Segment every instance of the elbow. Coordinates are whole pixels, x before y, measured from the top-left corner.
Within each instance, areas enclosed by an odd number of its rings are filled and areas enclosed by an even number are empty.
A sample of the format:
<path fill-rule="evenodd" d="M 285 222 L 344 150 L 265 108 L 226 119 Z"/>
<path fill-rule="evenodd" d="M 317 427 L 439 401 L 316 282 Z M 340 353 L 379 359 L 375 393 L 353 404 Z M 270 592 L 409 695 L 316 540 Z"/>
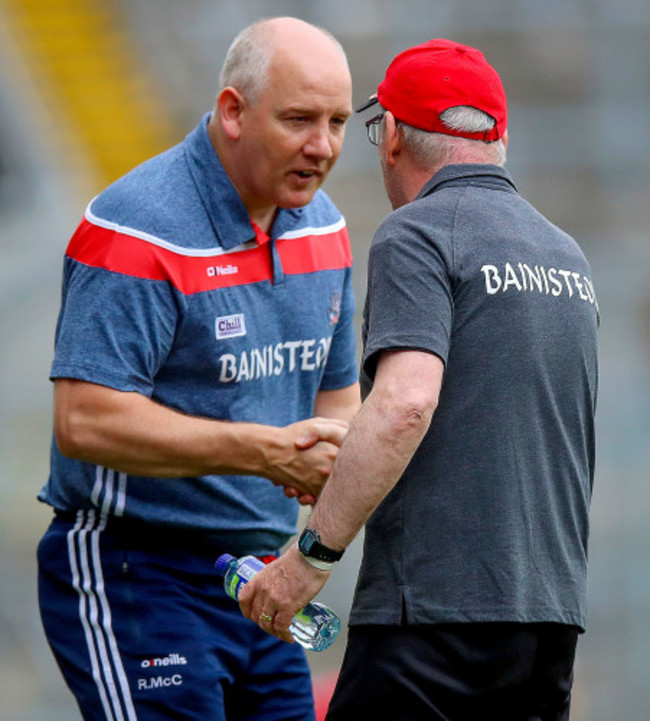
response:
<path fill-rule="evenodd" d="M 59 414 L 55 415 L 54 432 L 55 442 L 60 453 L 67 458 L 78 460 L 87 460 L 88 454 L 88 444 L 87 433 L 85 425 L 81 419 L 76 416 L 79 414 L 69 413 L 65 415 Z"/>
<path fill-rule="evenodd" d="M 423 436 L 429 428 L 436 405 L 432 399 L 407 395 L 395 400 L 393 404 L 389 415 L 394 433 L 399 434 L 412 434 L 418 436 Z"/>
<path fill-rule="evenodd" d="M 98 385 L 65 379 L 58 379 L 55 384 L 54 405 L 54 440 L 58 449 L 63 456 L 70 459 L 120 470 L 125 436 L 124 427 L 125 403 L 124 399 L 127 395 Z M 132 420 L 126 432 L 131 428 L 137 428 L 136 422 Z M 132 402 L 132 397 L 137 394 L 129 394 L 128 402 Z"/>
<path fill-rule="evenodd" d="M 442 360 L 434 354 L 414 351 L 398 351 L 390 353 L 384 353 L 378 361 L 374 387 L 371 393 L 377 400 L 377 405 L 380 415 L 386 418 L 391 427 L 389 432 L 407 437 L 423 437 L 429 428 L 434 413 L 438 404 L 444 366 Z"/>

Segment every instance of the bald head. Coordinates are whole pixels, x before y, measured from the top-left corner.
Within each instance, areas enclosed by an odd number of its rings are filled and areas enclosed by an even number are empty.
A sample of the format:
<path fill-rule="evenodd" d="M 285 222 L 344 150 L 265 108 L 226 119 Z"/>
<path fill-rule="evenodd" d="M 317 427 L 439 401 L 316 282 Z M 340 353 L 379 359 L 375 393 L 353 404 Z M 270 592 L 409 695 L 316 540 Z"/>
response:
<path fill-rule="evenodd" d="M 208 127 L 210 138 L 223 166 L 253 219 L 263 228 L 271 223 L 276 209 L 303 207 L 311 201 L 340 155 L 345 135 L 345 125 L 352 112 L 351 79 L 346 57 L 339 43 L 325 31 L 296 18 L 283 17 L 261 21 L 243 31 L 230 48 L 221 76 L 221 86 Z"/>
<path fill-rule="evenodd" d="M 291 17 L 279 17 L 261 20 L 247 27 L 235 38 L 228 51 L 220 76 L 220 91 L 229 86 L 237 88 L 251 102 L 255 102 L 268 82 L 271 65 L 275 58 L 290 63 L 301 63 L 310 59 L 327 63 L 335 63 L 349 74 L 346 55 L 341 45 L 328 31 L 299 19 Z"/>

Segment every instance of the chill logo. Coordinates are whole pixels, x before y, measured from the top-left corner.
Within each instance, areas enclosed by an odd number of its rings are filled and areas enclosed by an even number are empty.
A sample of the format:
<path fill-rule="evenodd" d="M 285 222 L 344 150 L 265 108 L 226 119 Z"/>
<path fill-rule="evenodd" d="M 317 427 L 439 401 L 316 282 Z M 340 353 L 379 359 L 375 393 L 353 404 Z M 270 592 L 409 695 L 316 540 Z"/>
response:
<path fill-rule="evenodd" d="M 246 336 L 246 329 L 245 318 L 243 313 L 233 315 L 217 317 L 215 323 L 215 330 L 217 340 L 243 336 Z"/>

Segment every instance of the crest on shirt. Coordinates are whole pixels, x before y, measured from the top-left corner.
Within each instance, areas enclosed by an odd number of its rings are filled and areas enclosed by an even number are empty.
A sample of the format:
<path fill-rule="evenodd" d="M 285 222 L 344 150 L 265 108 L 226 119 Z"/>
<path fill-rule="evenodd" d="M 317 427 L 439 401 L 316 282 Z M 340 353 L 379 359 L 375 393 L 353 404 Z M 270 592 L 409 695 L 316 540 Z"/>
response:
<path fill-rule="evenodd" d="M 244 313 L 217 317 L 215 323 L 215 330 L 217 340 L 243 336 L 247 334 Z"/>
<path fill-rule="evenodd" d="M 341 309 L 341 301 L 342 303 L 341 295 L 335 290 L 330 297 L 330 303 L 328 311 L 328 314 L 330 325 L 334 325 L 338 323 L 340 317 Z"/>

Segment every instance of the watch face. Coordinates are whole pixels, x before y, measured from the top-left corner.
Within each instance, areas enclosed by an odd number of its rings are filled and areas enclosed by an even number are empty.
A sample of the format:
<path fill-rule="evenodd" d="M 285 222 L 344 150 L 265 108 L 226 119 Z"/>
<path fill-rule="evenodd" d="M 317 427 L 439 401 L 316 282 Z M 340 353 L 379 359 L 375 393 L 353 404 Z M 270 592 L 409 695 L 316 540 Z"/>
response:
<path fill-rule="evenodd" d="M 300 551 L 305 555 L 309 555 L 310 551 L 314 544 L 316 540 L 314 536 L 309 530 L 305 530 L 302 535 L 300 539 L 299 546 Z"/>
<path fill-rule="evenodd" d="M 343 555 L 343 551 L 336 551 L 325 546 L 321 543 L 319 533 L 311 529 L 305 528 L 302 533 L 299 540 L 298 547 L 301 553 L 306 556 L 327 562 L 334 562 L 340 559 Z"/>

